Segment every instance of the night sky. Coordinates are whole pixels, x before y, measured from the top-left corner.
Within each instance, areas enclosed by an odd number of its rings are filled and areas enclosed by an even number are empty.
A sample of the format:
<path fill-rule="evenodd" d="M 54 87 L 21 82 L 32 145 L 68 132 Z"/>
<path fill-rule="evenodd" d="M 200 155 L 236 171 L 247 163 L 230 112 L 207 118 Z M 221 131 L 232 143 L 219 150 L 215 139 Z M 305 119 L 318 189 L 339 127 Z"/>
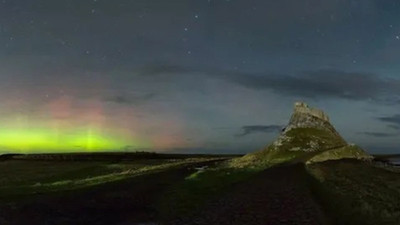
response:
<path fill-rule="evenodd" d="M 289 119 L 295 101 L 304 101 L 327 112 L 333 124 L 347 141 L 359 144 L 372 153 L 400 153 L 400 2 L 395 0 L 157 0 L 1 0 L 0 5 L 0 152 L 97 151 L 101 150 L 128 151 L 133 150 L 214 153 L 243 153 L 257 150 L 272 141 Z"/>

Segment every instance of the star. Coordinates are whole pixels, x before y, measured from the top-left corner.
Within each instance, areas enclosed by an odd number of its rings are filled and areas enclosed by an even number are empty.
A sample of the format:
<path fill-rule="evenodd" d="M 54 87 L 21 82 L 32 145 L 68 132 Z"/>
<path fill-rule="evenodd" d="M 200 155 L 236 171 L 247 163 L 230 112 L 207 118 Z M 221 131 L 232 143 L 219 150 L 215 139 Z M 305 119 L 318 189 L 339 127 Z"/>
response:
<path fill-rule="evenodd" d="M 197 15 L 193 16 L 197 19 L 199 18 L 199 15 L 195 14 Z"/>
<path fill-rule="evenodd" d="M 188 28 L 186 27 L 185 26 L 184 31 L 188 31 Z"/>
<path fill-rule="evenodd" d="M 400 40 L 400 36 L 398 34 L 396 37 L 397 40 Z"/>

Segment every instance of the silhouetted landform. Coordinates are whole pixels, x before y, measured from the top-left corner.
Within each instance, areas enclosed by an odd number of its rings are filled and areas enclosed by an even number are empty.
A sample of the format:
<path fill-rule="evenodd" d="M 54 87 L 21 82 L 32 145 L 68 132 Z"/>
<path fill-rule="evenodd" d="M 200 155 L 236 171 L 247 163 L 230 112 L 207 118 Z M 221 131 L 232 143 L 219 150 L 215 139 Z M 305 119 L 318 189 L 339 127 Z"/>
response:
<path fill-rule="evenodd" d="M 248 154 L 241 158 L 233 160 L 231 165 L 235 167 L 255 167 L 264 168 L 285 162 L 297 162 L 312 163 L 330 160 L 337 160 L 345 158 L 353 158 L 363 160 L 371 160 L 373 157 L 369 155 L 362 149 L 356 145 L 347 143 L 330 123 L 329 118 L 322 110 L 311 108 L 305 103 L 301 102 L 296 102 L 294 106 L 294 110 L 291 116 L 288 124 L 283 130 L 279 137 L 270 145 L 258 152 Z"/>
<path fill-rule="evenodd" d="M 168 225 L 182 225 L 186 224 L 207 225 L 211 224 L 248 225 L 278 224 L 287 225 L 293 224 L 300 225 L 322 225 L 327 224 L 327 219 L 322 208 L 314 198 L 310 184 L 312 178 L 305 168 L 305 164 L 294 164 L 267 169 L 247 178 L 231 186 L 225 193 L 221 193 L 218 198 L 212 198 L 207 202 L 193 214 L 186 216 L 179 215 L 167 222 Z"/>
<path fill-rule="evenodd" d="M 345 225 L 363 224 L 364 225 L 373 225 L 382 224 L 395 225 L 399 224 L 400 218 L 400 188 L 400 168 L 391 166 L 383 166 L 372 161 L 366 161 L 351 159 L 343 159 L 341 160 L 333 160 L 307 165 L 307 169 L 312 176 L 316 179 L 311 185 L 316 197 L 319 199 L 320 204 L 324 206 L 326 215 L 331 220 L 330 224 Z"/>
<path fill-rule="evenodd" d="M 400 158 L 400 154 L 376 154 L 372 156 L 377 159 L 381 159 L 396 158 Z"/>
<path fill-rule="evenodd" d="M 387 165 L 398 166 L 400 166 L 400 154 L 384 154 L 380 155 L 374 155 L 374 161 L 377 162 Z"/>
<path fill-rule="evenodd" d="M 207 166 L 212 168 L 223 159 L 199 157 L 201 158 L 173 159 L 148 159 L 116 162 L 104 161 L 77 161 L 9 160 L 0 162 L 0 170 L 2 174 L 0 181 L 0 225 L 41 225 L 46 224 L 69 225 L 110 225 L 133 224 L 151 224 L 159 219 L 158 205 L 166 190 L 183 181 L 191 174 L 197 172 L 196 168 Z"/>
<path fill-rule="evenodd" d="M 0 161 L 3 161 L 13 159 L 14 157 L 20 155 L 18 154 L 2 154 L 4 155 L 0 155 Z"/>
<path fill-rule="evenodd" d="M 97 153 L 61 153 L 53 154 L 55 153 L 47 154 L 10 154 L 0 155 L 0 160 L 34 160 L 57 161 L 123 161 L 145 159 L 176 159 L 197 158 L 201 157 L 212 158 L 224 157 L 229 158 L 241 156 L 242 155 L 226 154 L 219 155 L 217 154 L 169 154 L 165 153 L 143 152 L 132 152 L 128 153 L 116 152 L 99 152 Z"/>

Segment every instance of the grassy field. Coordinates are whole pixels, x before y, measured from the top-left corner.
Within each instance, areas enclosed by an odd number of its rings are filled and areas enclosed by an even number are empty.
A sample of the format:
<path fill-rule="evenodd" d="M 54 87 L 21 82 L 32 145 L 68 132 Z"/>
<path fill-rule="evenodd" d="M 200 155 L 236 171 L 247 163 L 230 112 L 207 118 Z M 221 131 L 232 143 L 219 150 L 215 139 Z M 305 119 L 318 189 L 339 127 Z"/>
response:
<path fill-rule="evenodd" d="M 142 157 L 123 159 L 118 154 L 106 161 L 104 155 L 96 156 L 98 160 L 89 159 L 79 160 L 70 155 L 66 157 L 44 155 L 26 156 L 0 161 L 0 225 L 40 224 L 97 224 L 101 225 L 153 223 L 163 221 L 167 224 L 176 224 L 178 218 L 195 218 L 207 225 L 207 218 L 212 218 L 216 221 L 222 221 L 222 217 L 230 219 L 228 214 L 232 211 L 238 218 L 231 220 L 232 224 L 243 224 L 242 218 L 249 218 L 248 224 L 259 224 L 260 218 L 269 221 L 302 221 L 297 224 L 325 224 L 325 220 L 333 224 L 397 224 L 400 219 L 400 170 L 395 168 L 374 163 L 354 160 L 338 160 L 304 165 L 301 160 L 273 166 L 265 170 L 250 167 L 246 168 L 231 167 L 230 157 L 213 156 L 170 156 Z M 239 214 L 247 210 L 252 213 Z M 312 215 L 319 216 L 316 220 Z M 208 168 L 198 169 L 204 166 Z M 308 206 L 304 208 L 306 201 Z"/>
<path fill-rule="evenodd" d="M 183 158 L 175 159 L 142 159 L 114 162 L 116 161 L 77 161 L 31 160 L 6 160 L 0 162 L 0 170 L 2 175 L 0 178 L 0 199 L 4 200 L 20 196 L 40 193 L 70 190 L 112 182 L 146 174 L 159 172 L 177 167 L 216 160 L 220 159 L 216 157 Z"/>
<path fill-rule="evenodd" d="M 36 160 L 29 159 L 19 160 L 11 159 L 0 161 L 0 169 L 2 176 L 0 180 L 0 224 L 4 225 L 27 224 L 107 224 L 119 224 L 126 221 L 130 224 L 149 222 L 159 219 L 158 201 L 164 197 L 165 192 L 195 172 L 197 167 L 208 165 L 212 166 L 227 158 L 217 156 L 209 157 L 188 155 L 175 158 L 164 158 L 127 160 L 95 161 L 86 160 L 82 161 L 67 161 L 51 158 Z"/>
<path fill-rule="evenodd" d="M 298 174 L 303 168 L 308 176 L 302 175 L 307 181 L 308 187 L 313 194 L 315 201 L 319 203 L 324 210 L 327 221 L 331 224 L 343 225 L 350 224 L 388 224 L 397 225 L 400 220 L 400 170 L 390 166 L 382 168 L 379 164 L 369 161 L 361 161 L 353 159 L 344 159 L 306 165 L 298 168 Z M 253 184 L 251 180 L 265 172 L 255 169 L 240 169 L 220 166 L 203 172 L 193 173 L 183 181 L 173 186 L 163 200 L 161 211 L 166 218 L 188 216 L 194 216 L 210 203 L 231 192 L 233 187 L 247 183 L 249 189 Z M 282 166 L 277 165 L 264 171 L 274 170 L 280 167 L 291 166 L 286 163 Z M 281 174 L 282 178 L 291 174 Z M 260 192 L 259 199 L 264 195 Z M 271 192 L 274 190 L 265 190 Z"/>
<path fill-rule="evenodd" d="M 353 160 L 341 160 L 337 161 L 331 161 L 308 165 L 308 171 L 318 180 L 313 185 L 314 191 L 330 216 L 334 224 L 369 224 L 373 225 L 380 224 L 399 224 L 400 218 L 400 171 L 394 168 L 389 167 L 383 168 L 372 163 Z"/>
<path fill-rule="evenodd" d="M 161 213 L 162 220 L 172 220 L 177 218 L 194 214 L 209 201 L 218 198 L 225 193 L 230 191 L 231 186 L 249 179 L 258 172 L 254 170 L 238 169 L 221 167 L 220 163 L 218 167 L 212 168 L 205 171 L 195 172 L 186 177 L 182 181 L 177 183 L 169 188 L 165 196 L 159 201 L 159 210 Z"/>

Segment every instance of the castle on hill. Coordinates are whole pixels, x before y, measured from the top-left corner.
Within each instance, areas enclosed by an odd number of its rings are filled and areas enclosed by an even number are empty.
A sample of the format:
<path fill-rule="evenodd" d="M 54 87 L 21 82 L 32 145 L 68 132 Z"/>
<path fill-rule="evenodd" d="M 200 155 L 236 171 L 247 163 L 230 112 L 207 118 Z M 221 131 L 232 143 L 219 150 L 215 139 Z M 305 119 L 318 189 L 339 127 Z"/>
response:
<path fill-rule="evenodd" d="M 294 109 L 295 113 L 302 113 L 306 114 L 311 115 L 318 118 L 323 120 L 329 122 L 329 118 L 327 114 L 325 114 L 322 110 L 314 108 L 310 108 L 306 103 L 302 102 L 296 102 L 295 105 Z"/>

